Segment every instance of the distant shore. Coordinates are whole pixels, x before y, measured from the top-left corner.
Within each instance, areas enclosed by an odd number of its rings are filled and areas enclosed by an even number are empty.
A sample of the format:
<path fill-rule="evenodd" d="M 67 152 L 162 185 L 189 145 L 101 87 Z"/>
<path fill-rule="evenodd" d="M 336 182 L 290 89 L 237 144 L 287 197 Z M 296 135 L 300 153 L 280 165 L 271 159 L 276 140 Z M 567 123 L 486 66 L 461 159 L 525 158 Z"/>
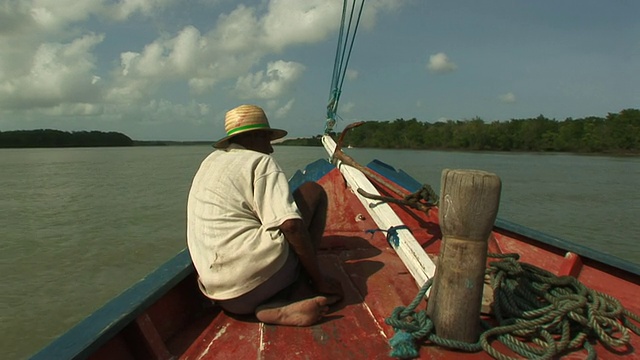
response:
<path fill-rule="evenodd" d="M 69 132 L 51 129 L 40 129 L 36 130 L 21 130 L 0 132 L 0 148 L 52 148 L 75 147 L 115 147 L 138 146 L 166 146 L 199 145 L 211 145 L 214 141 L 184 141 L 162 140 L 134 140 L 122 133 L 118 132 L 86 131 Z"/>
<path fill-rule="evenodd" d="M 398 149 L 448 151 L 534 153 L 569 153 L 587 155 L 640 156 L 640 109 L 624 109 L 617 113 L 609 113 L 603 117 L 594 116 L 578 119 L 568 118 L 562 121 L 547 118 L 541 115 L 534 118 L 487 122 L 480 118 L 432 123 L 411 119 L 396 119 L 392 121 L 367 121 L 349 131 L 344 138 L 343 148 Z M 213 145 L 215 141 L 135 140 L 122 133 L 116 132 L 86 131 L 70 132 L 48 129 L 32 130 L 0 131 L 0 148 L 94 147 L 119 146 L 170 146 Z M 273 142 L 273 146 L 322 146 L 322 134 L 309 137 L 283 138 Z M 331 133 L 335 138 L 343 134 Z"/>
<path fill-rule="evenodd" d="M 0 148 L 46 148 L 69 147 L 105 147 L 132 146 L 134 142 L 131 138 L 122 133 L 116 132 L 88 131 L 67 132 L 53 129 L 40 129 L 38 130 L 32 130 L 0 131 Z"/>
<path fill-rule="evenodd" d="M 178 141 L 156 140 L 134 140 L 132 146 L 181 146 L 204 145 L 213 145 L 214 141 Z"/>

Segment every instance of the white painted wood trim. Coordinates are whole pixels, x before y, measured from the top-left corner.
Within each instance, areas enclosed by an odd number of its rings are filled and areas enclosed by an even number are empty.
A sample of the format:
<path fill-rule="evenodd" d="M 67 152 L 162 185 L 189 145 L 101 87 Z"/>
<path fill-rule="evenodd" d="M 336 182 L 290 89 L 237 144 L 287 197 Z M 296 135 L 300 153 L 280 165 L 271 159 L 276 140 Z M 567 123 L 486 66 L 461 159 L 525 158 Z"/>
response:
<path fill-rule="evenodd" d="M 380 229 L 391 229 L 390 228 L 404 225 L 400 219 L 390 206 L 386 203 L 381 203 L 364 197 L 357 192 L 357 188 L 361 188 L 365 191 L 371 194 L 380 195 L 375 187 L 366 176 L 360 170 L 339 161 L 337 163 L 334 161 L 335 164 L 346 179 L 347 183 L 376 223 Z M 434 275 L 436 266 L 423 249 L 408 229 L 398 229 L 397 232 L 399 239 L 398 246 L 391 245 L 416 281 L 418 287 L 422 287 L 425 282 Z M 326 151 L 332 156 L 336 147 L 335 141 L 329 135 L 324 135 L 322 141 Z M 374 207 L 369 206 L 375 203 Z"/>

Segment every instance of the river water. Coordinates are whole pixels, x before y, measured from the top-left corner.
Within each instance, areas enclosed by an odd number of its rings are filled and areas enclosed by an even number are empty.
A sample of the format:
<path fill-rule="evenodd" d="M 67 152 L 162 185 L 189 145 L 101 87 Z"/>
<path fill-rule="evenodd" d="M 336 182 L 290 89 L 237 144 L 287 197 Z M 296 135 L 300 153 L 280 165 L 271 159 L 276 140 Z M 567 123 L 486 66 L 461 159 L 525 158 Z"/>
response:
<path fill-rule="evenodd" d="M 0 243 L 0 353 L 3 359 L 22 359 L 33 353 L 185 247 L 185 208 L 190 182 L 201 161 L 213 148 L 206 146 L 167 146 L 160 147 L 33 149 L 0 149 L 0 227 L 3 233 Z M 438 192 L 442 169 L 478 169 L 497 173 L 503 183 L 499 217 L 632 261 L 640 264 L 640 250 L 637 245 L 640 238 L 640 157 L 581 156 L 566 154 L 495 153 L 358 149 L 348 149 L 347 153 L 363 164 L 377 158 L 404 170 L 421 182 L 430 184 Z M 289 176 L 309 162 L 326 156 L 322 148 L 278 146 L 274 155 Z"/>

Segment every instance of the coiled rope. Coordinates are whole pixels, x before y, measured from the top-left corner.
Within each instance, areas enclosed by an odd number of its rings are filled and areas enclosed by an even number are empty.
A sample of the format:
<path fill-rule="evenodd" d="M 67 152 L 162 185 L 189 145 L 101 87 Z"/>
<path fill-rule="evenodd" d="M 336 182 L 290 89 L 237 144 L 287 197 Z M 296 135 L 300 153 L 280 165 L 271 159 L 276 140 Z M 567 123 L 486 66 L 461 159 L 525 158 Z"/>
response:
<path fill-rule="evenodd" d="M 516 354 L 526 358 L 551 359 L 573 351 L 586 351 L 586 359 L 596 359 L 597 355 L 592 343 L 597 341 L 610 351 L 622 353 L 629 350 L 630 331 L 640 336 L 640 316 L 624 308 L 616 298 L 588 288 L 575 278 L 568 276 L 558 276 L 530 264 L 519 262 L 518 254 L 488 254 L 492 258 L 502 259 L 490 262 L 486 272 L 494 292 L 493 310 L 495 318 L 492 322 L 482 321 L 483 331 L 478 342 L 473 344 L 440 338 L 435 333 L 434 326 L 424 310 L 415 311 L 434 280 L 430 278 L 419 291 L 415 299 L 406 307 L 398 306 L 384 322 L 393 327 L 396 333 L 390 341 L 392 348 L 390 356 L 405 359 L 418 357 L 416 342 L 426 340 L 440 346 L 470 352 L 483 350 L 496 359 L 503 360 L 517 359 L 496 349 L 495 344 L 500 343 Z"/>
<path fill-rule="evenodd" d="M 350 14 L 347 22 L 346 16 L 348 5 L 348 1 L 344 0 L 336 53 L 330 90 L 330 95 L 327 107 L 325 130 L 325 134 L 331 133 L 336 122 L 337 112 L 341 91 L 346 73 L 347 68 L 363 9 L 365 0 L 360 0 L 360 5 L 354 25 L 352 29 L 357 0 L 352 0 Z M 349 45 L 349 39 L 351 40 Z"/>

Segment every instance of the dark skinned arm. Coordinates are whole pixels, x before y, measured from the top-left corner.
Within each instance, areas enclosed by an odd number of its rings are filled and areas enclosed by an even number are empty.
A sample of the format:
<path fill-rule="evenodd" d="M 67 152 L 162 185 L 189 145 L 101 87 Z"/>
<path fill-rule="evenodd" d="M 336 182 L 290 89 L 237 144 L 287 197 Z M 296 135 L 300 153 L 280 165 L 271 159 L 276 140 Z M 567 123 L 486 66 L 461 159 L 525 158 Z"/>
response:
<path fill-rule="evenodd" d="M 342 296 L 342 290 L 340 285 L 337 281 L 324 277 L 321 271 L 317 258 L 316 251 L 313 246 L 307 229 L 301 219 L 288 219 L 279 228 L 283 233 L 291 247 L 298 257 L 302 266 L 310 277 L 313 285 L 316 290 L 321 293 L 338 295 Z"/>

